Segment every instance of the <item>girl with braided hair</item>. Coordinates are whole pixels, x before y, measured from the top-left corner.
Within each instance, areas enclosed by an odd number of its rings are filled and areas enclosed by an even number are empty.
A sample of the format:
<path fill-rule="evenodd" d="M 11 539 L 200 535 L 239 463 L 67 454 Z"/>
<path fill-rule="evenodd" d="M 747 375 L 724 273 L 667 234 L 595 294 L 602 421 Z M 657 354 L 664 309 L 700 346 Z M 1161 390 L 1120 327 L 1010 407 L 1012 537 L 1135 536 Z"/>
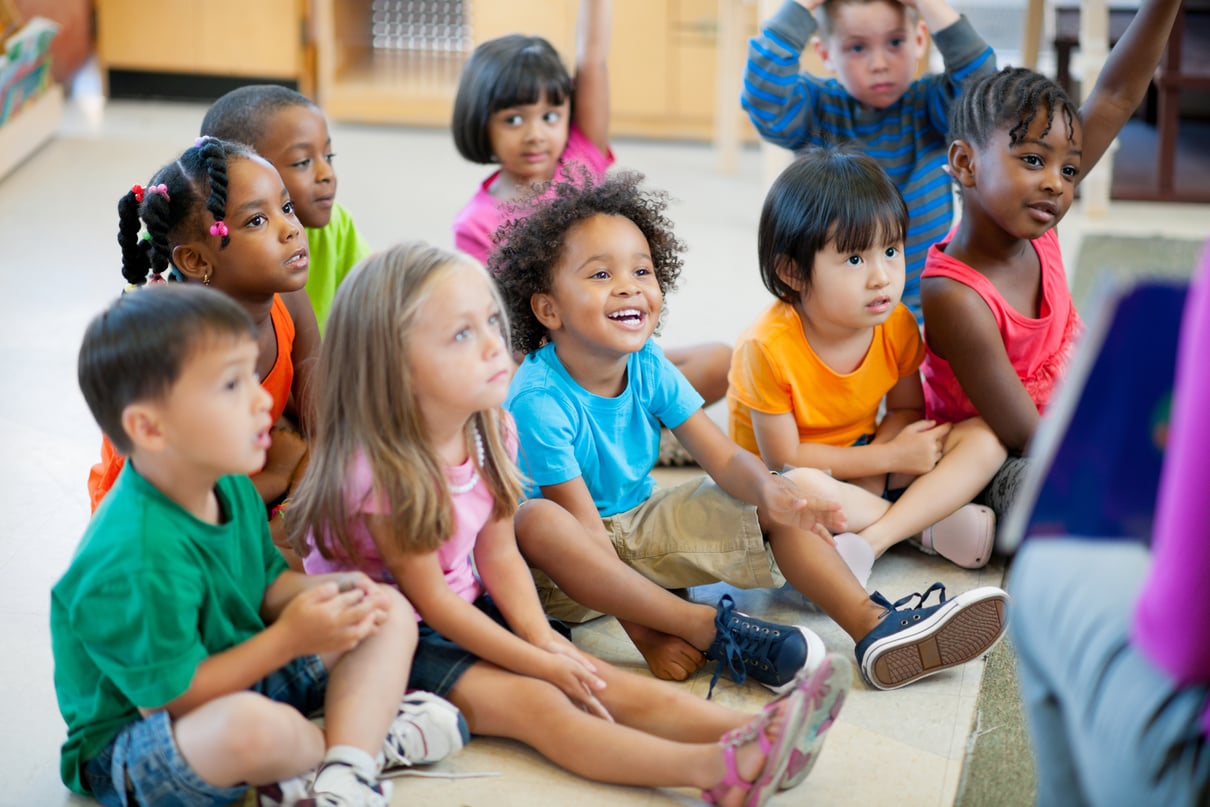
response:
<path fill-rule="evenodd" d="M 930 248 L 921 286 L 927 350 L 923 365 L 927 419 L 953 424 L 979 415 L 989 424 L 1011 455 L 982 496 L 999 516 L 1009 506 L 1027 463 L 1022 457 L 1061 375 L 1082 325 L 1073 305 L 1054 228 L 1070 207 L 1077 184 L 1098 162 L 1142 99 L 1160 58 L 1180 4 L 1178 0 L 1145 0 L 1108 58 L 1093 90 L 1079 109 L 1055 82 L 1026 68 L 1006 68 L 969 86 L 951 112 L 948 163 L 963 199 L 963 218 L 947 238 Z"/>
<path fill-rule="evenodd" d="M 204 136 L 174 161 L 157 171 L 147 186 L 135 185 L 120 198 L 118 242 L 122 250 L 122 271 L 129 293 L 150 282 L 200 282 L 230 295 L 246 310 L 256 325 L 260 350 L 257 370 L 263 387 L 273 395 L 272 416 L 276 424 L 264 470 L 252 477 L 269 513 L 281 510 L 306 461 L 305 414 L 308 410 L 310 368 L 318 354 L 319 334 L 312 306 L 304 291 L 309 265 L 308 244 L 287 191 L 276 169 L 246 146 Z M 88 486 L 94 511 L 115 480 L 124 460 L 107 440 L 103 441 L 101 461 L 90 472 Z M 300 568 L 285 542 L 281 519 L 271 520 L 275 541 L 292 564 Z"/>

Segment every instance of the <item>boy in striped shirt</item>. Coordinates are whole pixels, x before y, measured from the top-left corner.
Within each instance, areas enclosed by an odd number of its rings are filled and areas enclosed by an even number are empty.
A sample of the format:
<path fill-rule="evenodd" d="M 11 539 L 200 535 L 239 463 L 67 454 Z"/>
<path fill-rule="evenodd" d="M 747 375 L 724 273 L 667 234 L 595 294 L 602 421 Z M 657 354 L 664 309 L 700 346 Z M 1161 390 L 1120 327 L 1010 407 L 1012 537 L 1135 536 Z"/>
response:
<path fill-rule="evenodd" d="M 997 70 L 994 52 L 964 18 L 943 0 L 787 0 L 750 43 L 741 102 L 762 138 L 793 150 L 848 143 L 869 154 L 887 171 L 909 205 L 910 221 L 905 245 L 906 279 L 903 300 L 920 321 L 919 277 L 929 245 L 945 237 L 953 221 L 953 196 L 946 166 L 949 141 L 948 110 L 967 84 Z M 944 60 L 945 72 L 914 78 L 917 64 L 925 49 L 926 27 Z M 799 70 L 799 61 L 805 45 L 816 33 L 815 48 L 824 65 L 837 77 L 824 79 Z"/>

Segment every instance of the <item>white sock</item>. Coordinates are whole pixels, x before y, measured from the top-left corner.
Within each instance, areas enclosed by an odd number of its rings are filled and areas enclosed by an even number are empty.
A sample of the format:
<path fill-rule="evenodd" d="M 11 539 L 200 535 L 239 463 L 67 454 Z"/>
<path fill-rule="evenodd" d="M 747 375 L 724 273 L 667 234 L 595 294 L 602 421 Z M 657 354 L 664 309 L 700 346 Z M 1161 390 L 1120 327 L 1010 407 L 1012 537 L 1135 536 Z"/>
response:
<path fill-rule="evenodd" d="M 875 558 L 872 547 L 856 533 L 846 532 L 834 535 L 837 551 L 861 586 L 865 589 L 870 576 Z"/>
<path fill-rule="evenodd" d="M 351 767 L 371 781 L 376 780 L 378 771 L 375 759 L 371 754 L 359 748 L 348 745 L 335 745 L 328 748 L 320 767 L 321 771 L 324 764 L 330 762 L 340 763 Z"/>

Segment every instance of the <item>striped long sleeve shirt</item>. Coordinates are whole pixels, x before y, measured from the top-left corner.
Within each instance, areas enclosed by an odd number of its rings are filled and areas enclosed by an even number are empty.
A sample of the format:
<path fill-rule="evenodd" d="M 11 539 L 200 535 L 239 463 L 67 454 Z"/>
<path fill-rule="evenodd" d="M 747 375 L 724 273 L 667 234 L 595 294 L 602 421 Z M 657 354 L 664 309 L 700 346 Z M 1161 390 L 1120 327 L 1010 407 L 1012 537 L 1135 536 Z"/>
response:
<path fill-rule="evenodd" d="M 810 12 L 792 0 L 788 0 L 750 42 L 741 102 L 762 138 L 795 151 L 814 145 L 852 144 L 881 163 L 903 195 L 911 216 L 905 245 L 906 279 L 903 300 L 920 320 L 919 281 L 929 246 L 945 237 L 953 222 L 953 193 L 949 176 L 943 170 L 947 162 L 949 110 L 965 84 L 996 71 L 995 54 L 964 17 L 932 35 L 945 63 L 945 72 L 916 79 L 898 102 L 884 109 L 867 108 L 854 99 L 835 78 L 824 79 L 799 70 L 800 55 L 818 26 Z"/>

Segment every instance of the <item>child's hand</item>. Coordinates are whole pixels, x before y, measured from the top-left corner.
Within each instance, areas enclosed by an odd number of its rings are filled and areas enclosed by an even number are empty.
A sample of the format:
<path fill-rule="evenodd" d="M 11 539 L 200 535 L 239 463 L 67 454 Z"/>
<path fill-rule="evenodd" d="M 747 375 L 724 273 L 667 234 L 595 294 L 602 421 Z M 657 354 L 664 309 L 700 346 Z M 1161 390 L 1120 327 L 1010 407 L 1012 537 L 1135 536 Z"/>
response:
<path fill-rule="evenodd" d="M 281 625 L 295 641 L 300 655 L 348 652 L 377 630 L 386 615 L 383 606 L 376 593 L 372 595 L 351 580 L 355 575 L 338 575 L 302 592 L 291 600 L 275 624 Z M 351 578 L 347 590 L 342 591 L 338 578 Z"/>
<path fill-rule="evenodd" d="M 359 571 L 350 571 L 316 576 L 324 581 L 331 580 L 336 582 L 341 593 L 356 590 L 363 592 L 368 599 L 372 607 L 376 609 L 377 625 L 381 625 L 386 620 L 390 606 L 389 600 L 381 585 L 364 573 Z"/>
<path fill-rule="evenodd" d="M 780 475 L 774 475 L 764 487 L 762 510 L 779 523 L 814 533 L 834 546 L 833 533 L 845 531 L 846 518 L 838 502 L 812 496 L 804 496 L 801 490 L 788 479 Z"/>
<path fill-rule="evenodd" d="M 576 703 L 580 704 L 586 711 L 610 722 L 614 722 L 612 716 L 596 696 L 595 691 L 605 688 L 606 684 L 596 673 L 596 667 L 590 658 L 565 639 L 552 631 L 548 640 L 535 644 L 551 654 L 551 672 L 544 678 L 557 686 Z"/>
<path fill-rule="evenodd" d="M 953 424 L 938 425 L 933 420 L 920 420 L 905 426 L 889 443 L 895 450 L 896 459 L 893 470 L 900 473 L 919 475 L 927 473 L 933 469 L 943 454 L 943 447 Z"/>

